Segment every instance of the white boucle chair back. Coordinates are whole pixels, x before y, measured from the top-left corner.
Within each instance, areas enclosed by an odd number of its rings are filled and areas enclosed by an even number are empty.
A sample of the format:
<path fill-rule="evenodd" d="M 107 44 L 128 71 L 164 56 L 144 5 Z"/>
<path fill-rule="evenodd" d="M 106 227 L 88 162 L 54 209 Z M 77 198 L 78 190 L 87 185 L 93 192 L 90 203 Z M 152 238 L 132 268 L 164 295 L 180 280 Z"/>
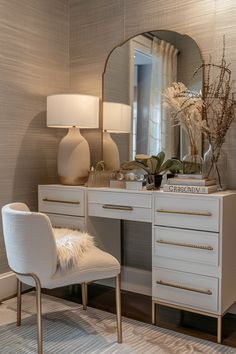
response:
<path fill-rule="evenodd" d="M 57 255 L 56 244 L 51 224 L 49 218 L 44 214 L 36 212 L 30 212 L 29 208 L 23 203 L 13 203 L 4 206 L 2 209 L 3 231 L 8 262 L 12 270 L 18 273 L 32 273 L 36 274 L 42 283 L 49 278 L 55 273 L 57 265 Z"/>

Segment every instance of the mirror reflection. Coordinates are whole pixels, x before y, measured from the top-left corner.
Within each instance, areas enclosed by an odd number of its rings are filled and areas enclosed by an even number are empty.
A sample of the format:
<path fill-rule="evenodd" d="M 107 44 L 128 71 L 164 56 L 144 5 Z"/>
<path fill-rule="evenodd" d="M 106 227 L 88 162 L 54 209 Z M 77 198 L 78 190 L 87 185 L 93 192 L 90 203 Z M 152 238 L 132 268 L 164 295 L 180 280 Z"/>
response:
<path fill-rule="evenodd" d="M 170 31 L 154 31 L 141 34 L 129 40 L 121 46 L 114 49 L 108 59 L 103 78 L 104 82 L 103 101 L 123 104 L 131 106 L 131 129 L 130 134 L 121 133 L 117 134 L 111 133 L 111 137 L 117 147 L 119 154 L 120 163 L 134 158 L 138 154 L 156 155 L 159 151 L 163 150 L 167 158 L 174 157 L 181 158 L 188 153 L 188 141 L 185 132 L 178 126 L 173 126 L 170 117 L 171 113 L 164 103 L 162 93 L 173 82 L 181 81 L 191 90 L 199 92 L 202 86 L 202 76 L 200 72 L 196 75 L 192 76 L 195 71 L 202 63 L 201 55 L 198 47 L 194 40 L 187 35 L 183 35 Z"/>

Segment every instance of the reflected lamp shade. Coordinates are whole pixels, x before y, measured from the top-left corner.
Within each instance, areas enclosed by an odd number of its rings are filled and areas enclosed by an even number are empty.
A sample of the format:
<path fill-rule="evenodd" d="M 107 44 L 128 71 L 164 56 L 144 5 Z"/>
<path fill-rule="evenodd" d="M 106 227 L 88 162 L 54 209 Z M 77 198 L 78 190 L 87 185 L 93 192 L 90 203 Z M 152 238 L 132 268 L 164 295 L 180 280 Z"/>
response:
<path fill-rule="evenodd" d="M 131 106 L 124 104 L 112 102 L 103 102 L 103 131 L 104 129 L 103 138 L 103 161 L 104 159 L 106 169 L 113 170 L 118 170 L 120 167 L 120 159 L 118 147 L 112 138 L 110 133 L 130 133 L 131 129 Z"/>
<path fill-rule="evenodd" d="M 90 155 L 89 146 L 86 140 L 80 133 L 80 128 L 98 128 L 99 124 L 99 97 L 76 94 L 58 94 L 56 95 L 47 96 L 47 126 L 57 128 L 69 128 L 68 134 L 64 137 L 62 139 L 59 145 L 57 163 L 59 180 L 62 184 L 73 185 L 80 185 L 86 182 L 90 168 Z"/>

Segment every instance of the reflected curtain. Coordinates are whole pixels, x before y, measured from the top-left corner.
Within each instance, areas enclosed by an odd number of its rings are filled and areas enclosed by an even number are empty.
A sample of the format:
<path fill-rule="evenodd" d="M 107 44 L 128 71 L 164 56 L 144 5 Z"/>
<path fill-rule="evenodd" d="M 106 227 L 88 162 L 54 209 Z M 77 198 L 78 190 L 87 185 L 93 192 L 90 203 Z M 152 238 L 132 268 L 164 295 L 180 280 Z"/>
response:
<path fill-rule="evenodd" d="M 148 130 L 148 155 L 155 155 L 163 149 L 167 158 L 174 156 L 174 129 L 172 129 L 170 120 L 168 116 L 168 112 L 166 107 L 163 103 L 162 93 L 172 82 L 177 81 L 177 57 L 178 49 L 171 44 L 163 40 L 160 40 L 154 36 L 152 46 L 152 69 L 151 78 L 149 115 Z"/>

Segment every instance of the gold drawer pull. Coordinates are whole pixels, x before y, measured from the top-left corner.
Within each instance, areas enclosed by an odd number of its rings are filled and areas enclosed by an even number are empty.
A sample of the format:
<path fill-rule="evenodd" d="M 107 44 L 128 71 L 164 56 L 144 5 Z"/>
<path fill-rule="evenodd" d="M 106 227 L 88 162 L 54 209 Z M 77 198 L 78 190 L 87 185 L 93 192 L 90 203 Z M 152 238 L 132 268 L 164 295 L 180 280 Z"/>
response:
<path fill-rule="evenodd" d="M 201 289 L 188 287 L 177 284 L 169 283 L 165 282 L 161 280 L 160 281 L 156 281 L 156 283 L 162 285 L 176 288 L 185 290 L 194 292 L 203 294 L 208 295 L 212 295 L 212 291 L 210 290 L 203 290 Z"/>
<path fill-rule="evenodd" d="M 110 204 L 106 204 L 102 206 L 105 209 L 122 210 L 131 211 L 133 210 L 133 207 L 129 206 L 115 205 Z"/>
<path fill-rule="evenodd" d="M 177 210 L 170 210 L 160 209 L 156 209 L 156 212 L 162 213 L 177 214 L 186 215 L 203 216 L 208 216 L 206 217 L 212 216 L 212 213 L 210 212 L 204 212 L 196 211 L 198 212 L 193 211 Z"/>
<path fill-rule="evenodd" d="M 160 239 L 161 240 L 156 240 L 157 243 L 171 245 L 177 246 L 186 247 L 197 249 L 213 251 L 213 247 L 208 245 L 200 245 L 184 243 L 179 242 L 169 241 L 162 240 Z"/>
<path fill-rule="evenodd" d="M 74 204 L 79 205 L 80 203 L 80 201 L 71 201 L 57 200 L 45 198 L 41 199 L 45 202 L 61 203 L 66 204 L 71 204 L 76 205 Z"/>

